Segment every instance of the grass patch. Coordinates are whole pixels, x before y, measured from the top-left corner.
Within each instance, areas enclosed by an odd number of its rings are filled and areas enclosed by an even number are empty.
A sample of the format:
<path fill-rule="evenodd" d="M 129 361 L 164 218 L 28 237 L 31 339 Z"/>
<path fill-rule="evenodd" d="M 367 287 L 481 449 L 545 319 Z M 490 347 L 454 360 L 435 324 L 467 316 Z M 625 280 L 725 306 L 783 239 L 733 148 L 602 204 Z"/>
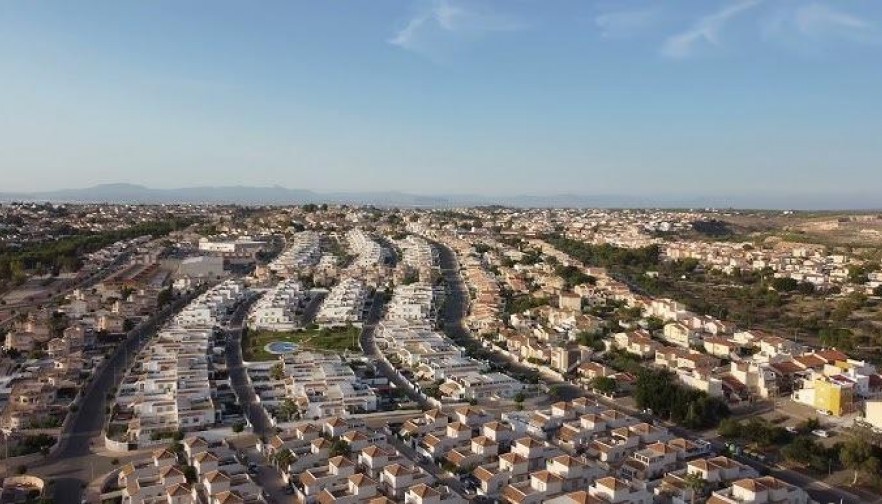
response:
<path fill-rule="evenodd" d="M 275 341 L 294 343 L 305 349 L 325 352 L 342 353 L 346 351 L 359 351 L 359 337 L 362 330 L 354 326 L 348 326 L 339 328 L 308 329 L 295 331 L 247 331 L 242 340 L 243 360 L 250 362 L 276 360 L 279 356 L 266 351 L 265 346 Z"/>

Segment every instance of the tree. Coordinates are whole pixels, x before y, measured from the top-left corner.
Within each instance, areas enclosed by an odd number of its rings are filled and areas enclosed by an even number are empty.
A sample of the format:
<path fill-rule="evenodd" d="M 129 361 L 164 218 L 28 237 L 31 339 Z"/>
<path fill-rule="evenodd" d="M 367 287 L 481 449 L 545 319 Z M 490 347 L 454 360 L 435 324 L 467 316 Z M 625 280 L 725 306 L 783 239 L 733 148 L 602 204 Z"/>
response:
<path fill-rule="evenodd" d="M 873 294 L 876 296 L 882 297 L 882 285 L 878 285 L 880 286 L 875 287 L 873 291 Z"/>
<path fill-rule="evenodd" d="M 730 418 L 726 418 L 721 421 L 717 430 L 718 434 L 722 437 L 732 439 L 741 437 L 741 424 L 737 420 Z"/>
<path fill-rule="evenodd" d="M 196 482 L 198 478 L 198 474 L 195 467 L 191 465 L 184 466 L 183 473 L 187 482 L 191 484 Z"/>
<path fill-rule="evenodd" d="M 280 420 L 284 422 L 289 421 L 297 416 L 299 409 L 294 401 L 290 398 L 286 398 L 279 407 L 276 413 L 276 417 Z"/>
<path fill-rule="evenodd" d="M 689 473 L 683 478 L 687 488 L 692 489 L 691 503 L 694 504 L 696 499 L 696 495 L 700 495 L 703 494 L 707 487 L 708 483 L 699 473 Z"/>
<path fill-rule="evenodd" d="M 708 396 L 705 392 L 687 388 L 679 384 L 670 371 L 648 369 L 644 368 L 637 371 L 638 376 L 635 386 L 634 397 L 638 407 L 652 409 L 657 415 L 683 425 L 688 428 L 701 429 L 717 425 L 720 420 L 729 416 L 730 412 L 726 404 L 718 398 Z"/>
<path fill-rule="evenodd" d="M 609 377 L 599 376 L 594 378 L 591 382 L 592 388 L 598 392 L 605 395 L 614 395 L 618 388 L 618 385 L 615 379 Z"/>
<path fill-rule="evenodd" d="M 809 467 L 818 472 L 830 470 L 832 465 L 838 460 L 837 448 L 827 448 L 820 444 L 810 437 L 800 436 L 781 449 L 782 456 L 788 461 Z"/>
<path fill-rule="evenodd" d="M 797 291 L 802 294 L 809 295 L 815 293 L 815 286 L 813 283 L 806 281 L 801 281 L 797 287 Z"/>
<path fill-rule="evenodd" d="M 577 334 L 577 340 L 580 345 L 589 347 L 596 351 L 603 351 L 605 348 L 604 341 L 602 333 L 587 331 L 582 331 Z"/>
<path fill-rule="evenodd" d="M 172 286 L 169 286 L 168 288 L 160 290 L 157 296 L 157 303 L 160 308 L 164 307 L 171 302 L 172 296 L 173 295 Z"/>
<path fill-rule="evenodd" d="M 548 393 L 551 397 L 557 400 L 561 399 L 563 390 L 562 386 L 559 384 L 555 384 L 549 387 Z"/>
<path fill-rule="evenodd" d="M 860 266 L 854 265 L 848 267 L 848 278 L 850 282 L 855 283 L 866 283 L 868 280 L 868 274 L 873 268 L 866 266 Z"/>
<path fill-rule="evenodd" d="M 857 484 L 860 473 L 864 473 L 873 478 L 877 478 L 881 467 L 879 458 L 875 456 L 873 447 L 863 436 L 852 435 L 849 439 L 842 447 L 839 456 L 843 465 L 854 472 L 852 485 Z"/>
<path fill-rule="evenodd" d="M 270 377 L 274 380 L 281 380 L 285 378 L 284 369 L 284 363 L 280 361 L 271 367 L 269 373 Z"/>
<path fill-rule="evenodd" d="M 236 421 L 232 426 L 232 431 L 235 433 L 240 433 L 244 431 L 245 426 L 245 422 L 241 421 Z"/>
<path fill-rule="evenodd" d="M 293 454 L 289 448 L 283 448 L 274 454 L 273 461 L 278 468 L 283 470 L 287 470 L 294 458 Z"/>
<path fill-rule="evenodd" d="M 788 277 L 780 277 L 772 279 L 771 285 L 776 291 L 783 292 L 790 292 L 796 290 L 799 284 L 798 280 Z"/>
<path fill-rule="evenodd" d="M 812 431 L 820 428 L 820 421 L 815 417 L 811 417 L 798 424 L 796 428 L 799 433 L 803 434 L 807 434 Z"/>
<path fill-rule="evenodd" d="M 335 438 L 332 443 L 330 450 L 330 457 L 341 456 L 347 456 L 350 454 L 351 450 L 349 443 L 339 438 Z"/>

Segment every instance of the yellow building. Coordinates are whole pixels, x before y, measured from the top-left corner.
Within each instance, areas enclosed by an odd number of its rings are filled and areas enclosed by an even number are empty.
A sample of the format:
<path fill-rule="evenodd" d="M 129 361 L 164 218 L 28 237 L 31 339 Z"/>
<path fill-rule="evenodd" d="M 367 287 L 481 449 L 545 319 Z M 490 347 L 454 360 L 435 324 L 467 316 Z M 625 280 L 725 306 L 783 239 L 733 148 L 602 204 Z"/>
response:
<path fill-rule="evenodd" d="M 847 380 L 832 378 L 816 378 L 813 383 L 813 387 L 815 391 L 815 408 L 828 411 L 837 416 L 853 412 L 855 408 L 854 399 L 854 384 Z"/>

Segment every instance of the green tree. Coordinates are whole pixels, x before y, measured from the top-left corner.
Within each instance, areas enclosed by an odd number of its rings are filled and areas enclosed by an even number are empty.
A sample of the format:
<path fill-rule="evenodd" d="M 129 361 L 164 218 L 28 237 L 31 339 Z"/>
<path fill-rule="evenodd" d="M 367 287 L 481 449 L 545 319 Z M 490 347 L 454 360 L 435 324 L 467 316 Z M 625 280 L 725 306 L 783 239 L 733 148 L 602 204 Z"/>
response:
<path fill-rule="evenodd" d="M 611 395 L 616 393 L 618 389 L 618 384 L 615 379 L 609 377 L 599 376 L 591 380 L 591 385 L 593 389 L 602 394 L 607 395 Z"/>
<path fill-rule="evenodd" d="M 740 438 L 742 434 L 740 421 L 730 418 L 726 418 L 721 421 L 717 430 L 718 434 L 722 437 L 730 439 Z"/>
<path fill-rule="evenodd" d="M 692 490 L 691 499 L 691 503 L 694 504 L 697 496 L 703 495 L 708 486 L 708 481 L 703 478 L 699 473 L 688 473 L 684 478 L 684 482 L 689 489 Z"/>
<path fill-rule="evenodd" d="M 282 470 L 286 470 L 294 460 L 294 456 L 290 449 L 284 448 L 275 453 L 272 459 L 274 463 L 278 468 Z"/>
<path fill-rule="evenodd" d="M 274 380 L 280 380 L 284 379 L 285 375 L 284 370 L 284 363 L 280 361 L 272 366 L 269 372 L 269 376 Z"/>
<path fill-rule="evenodd" d="M 790 292 L 796 290 L 799 284 L 798 280 L 788 277 L 778 277 L 771 280 L 771 285 L 776 291 L 783 292 Z"/>
<path fill-rule="evenodd" d="M 191 465 L 186 465 L 183 470 L 183 473 L 188 483 L 192 484 L 196 482 L 198 478 L 198 474 L 195 467 Z"/>
<path fill-rule="evenodd" d="M 279 407 L 276 412 L 276 416 L 280 421 L 286 422 L 296 418 L 299 412 L 299 409 L 294 401 L 290 398 L 286 398 Z"/>
<path fill-rule="evenodd" d="M 864 436 L 852 435 L 842 447 L 839 456 L 842 463 L 845 467 L 853 471 L 853 485 L 858 483 L 859 475 L 863 473 L 875 479 L 879 478 L 880 464 L 880 459 L 875 455 L 873 447 Z"/>
<path fill-rule="evenodd" d="M 330 457 L 343 456 L 347 456 L 350 454 L 351 450 L 349 443 L 339 438 L 335 438 L 332 443 L 330 451 Z"/>
<path fill-rule="evenodd" d="M 603 334 L 602 332 L 594 331 L 580 331 L 577 335 L 577 341 L 580 345 L 589 347 L 596 351 L 603 351 L 605 348 Z"/>

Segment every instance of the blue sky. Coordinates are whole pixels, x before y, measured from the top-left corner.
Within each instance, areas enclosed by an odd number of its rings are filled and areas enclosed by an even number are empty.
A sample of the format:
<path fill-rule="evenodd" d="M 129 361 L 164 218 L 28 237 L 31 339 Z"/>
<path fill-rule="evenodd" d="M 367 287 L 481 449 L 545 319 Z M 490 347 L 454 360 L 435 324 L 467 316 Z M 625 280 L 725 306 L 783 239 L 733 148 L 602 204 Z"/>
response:
<path fill-rule="evenodd" d="M 30 191 L 126 181 L 156 187 L 244 184 L 341 191 L 399 190 L 418 193 L 575 194 L 879 194 L 882 184 L 882 3 L 877 0 L 614 0 L 260 1 L 7 1 L 0 2 L 0 191 Z"/>

